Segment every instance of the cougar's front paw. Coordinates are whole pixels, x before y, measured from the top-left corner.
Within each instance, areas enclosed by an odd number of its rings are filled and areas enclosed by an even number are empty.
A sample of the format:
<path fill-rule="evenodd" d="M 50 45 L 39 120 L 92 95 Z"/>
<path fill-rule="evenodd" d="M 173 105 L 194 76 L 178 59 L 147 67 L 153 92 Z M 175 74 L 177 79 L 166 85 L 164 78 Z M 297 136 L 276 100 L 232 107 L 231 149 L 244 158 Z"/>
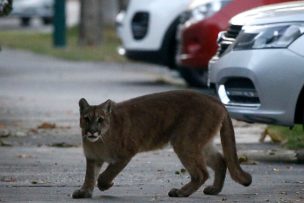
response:
<path fill-rule="evenodd" d="M 77 189 L 79 190 L 75 190 L 72 195 L 72 198 L 76 199 L 81 198 L 91 198 L 92 196 L 92 192 L 86 191 L 82 189 Z"/>
<path fill-rule="evenodd" d="M 173 189 L 172 188 L 168 194 L 169 197 L 187 197 L 190 195 L 188 194 L 184 194 L 182 191 L 182 190 L 174 188 Z"/>
<path fill-rule="evenodd" d="M 108 189 L 114 185 L 114 183 L 113 182 L 109 183 L 101 181 L 98 180 L 98 185 L 97 183 L 98 188 L 102 191 L 104 191 Z"/>
<path fill-rule="evenodd" d="M 207 195 L 217 195 L 221 190 L 221 188 L 217 188 L 213 186 L 208 186 L 204 189 L 204 193 Z"/>

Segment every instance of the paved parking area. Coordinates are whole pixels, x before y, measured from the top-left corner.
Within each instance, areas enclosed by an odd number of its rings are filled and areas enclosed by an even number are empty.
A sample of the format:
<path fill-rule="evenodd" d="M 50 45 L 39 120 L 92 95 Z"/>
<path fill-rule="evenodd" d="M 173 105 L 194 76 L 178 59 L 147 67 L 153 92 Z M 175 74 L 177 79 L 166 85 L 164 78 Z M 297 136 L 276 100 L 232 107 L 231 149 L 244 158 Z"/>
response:
<path fill-rule="evenodd" d="M 84 157 L 82 153 L 78 123 L 78 100 L 83 97 L 93 104 L 98 104 L 109 98 L 118 101 L 149 93 L 186 88 L 181 80 L 175 73 L 159 67 L 130 63 L 125 64 L 107 63 L 71 62 L 21 51 L 10 50 L 4 49 L 0 54 L 0 131 L 7 130 L 9 135 L 0 137 L 2 145 L 7 144 L 11 147 L 0 147 L 0 201 L 8 202 L 25 201 L 34 201 L 41 202 L 48 201 L 67 202 L 72 201 L 70 194 L 81 185 L 84 175 Z M 169 147 L 159 151 L 139 154 L 117 178 L 114 187 L 107 191 L 101 192 L 96 188 L 92 201 L 119 202 L 254 202 L 304 202 L 304 185 L 303 166 L 291 163 L 250 162 L 242 166 L 253 175 L 253 183 L 248 189 L 232 181 L 228 174 L 224 188 L 221 194 L 216 196 L 207 196 L 202 193 L 203 187 L 189 198 L 176 199 L 167 197 L 167 192 L 172 188 L 184 184 L 189 178 L 187 174 L 181 172 L 182 166 L 172 151 Z M 264 126 L 234 122 L 239 150 L 259 149 L 274 147 L 268 144 L 262 145 L 256 143 Z M 43 123 L 55 124 L 55 128 L 37 128 Z M 198 90 L 207 93 L 212 92 L 204 90 Z"/>

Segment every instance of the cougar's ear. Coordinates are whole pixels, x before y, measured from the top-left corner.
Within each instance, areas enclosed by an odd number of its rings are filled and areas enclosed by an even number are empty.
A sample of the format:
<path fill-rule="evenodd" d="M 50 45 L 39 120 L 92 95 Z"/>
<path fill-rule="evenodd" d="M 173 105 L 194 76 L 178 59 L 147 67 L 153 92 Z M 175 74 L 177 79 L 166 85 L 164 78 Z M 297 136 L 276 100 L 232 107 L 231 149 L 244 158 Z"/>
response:
<path fill-rule="evenodd" d="M 110 114 L 112 111 L 113 106 L 115 102 L 111 101 L 113 100 L 108 99 L 107 101 L 102 104 L 101 104 L 103 111 Z"/>
<path fill-rule="evenodd" d="M 90 105 L 88 103 L 84 98 L 82 98 L 79 100 L 80 114 L 81 114 L 87 109 L 88 109 Z"/>

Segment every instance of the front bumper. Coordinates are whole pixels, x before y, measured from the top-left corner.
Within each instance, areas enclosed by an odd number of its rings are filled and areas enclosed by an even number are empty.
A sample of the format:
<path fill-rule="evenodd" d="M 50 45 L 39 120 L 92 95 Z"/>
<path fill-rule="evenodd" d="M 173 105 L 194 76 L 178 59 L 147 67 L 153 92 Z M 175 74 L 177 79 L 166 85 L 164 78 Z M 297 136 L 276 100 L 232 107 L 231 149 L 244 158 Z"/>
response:
<path fill-rule="evenodd" d="M 153 64 L 164 65 L 168 65 L 165 63 L 166 59 L 164 59 L 164 55 L 161 50 L 139 50 L 130 50 L 126 49 L 121 46 L 119 47 L 118 48 L 118 52 L 120 55 L 124 55 L 126 57 L 130 60 L 136 61 L 149 63 Z"/>
<path fill-rule="evenodd" d="M 269 123 L 287 125 L 293 125 L 294 122 L 295 110 L 298 98 L 304 83 L 304 70 L 303 72 L 304 57 L 299 55 L 288 49 L 264 49 L 260 50 L 255 50 L 233 51 L 229 52 L 220 58 L 211 60 L 209 64 L 209 78 L 211 84 L 215 84 L 216 90 L 221 100 L 226 106 L 229 112 L 233 118 L 250 122 Z M 246 80 L 248 83 L 237 82 Z M 229 84 L 227 88 L 227 83 Z"/>
<path fill-rule="evenodd" d="M 166 65 L 163 60 L 164 56 L 164 55 L 161 50 L 151 50 L 149 49 L 145 50 L 138 47 L 137 49 L 127 49 L 122 45 L 120 46 L 119 46 L 117 50 L 119 55 L 125 56 L 126 57 L 130 60 L 138 61 L 143 62 L 161 65 Z M 118 16 L 117 14 L 116 23 L 116 32 L 120 39 L 123 39 L 125 32 L 125 30 L 123 26 L 123 21 L 125 17 L 125 12 L 121 12 Z"/>

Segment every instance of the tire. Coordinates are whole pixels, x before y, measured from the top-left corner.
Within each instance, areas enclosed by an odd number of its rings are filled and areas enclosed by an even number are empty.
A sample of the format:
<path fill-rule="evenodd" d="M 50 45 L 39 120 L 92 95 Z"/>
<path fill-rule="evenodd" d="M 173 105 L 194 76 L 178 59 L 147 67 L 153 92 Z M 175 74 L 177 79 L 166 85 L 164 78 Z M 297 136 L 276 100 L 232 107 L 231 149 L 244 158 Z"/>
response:
<path fill-rule="evenodd" d="M 180 75 L 186 82 L 189 86 L 194 87 L 207 87 L 208 79 L 208 70 L 206 69 L 194 69 L 182 67 L 178 67 L 178 70 Z"/>
<path fill-rule="evenodd" d="M 24 27 L 26 27 L 30 25 L 31 19 L 30 17 L 21 17 L 20 20 L 20 25 Z"/>
<path fill-rule="evenodd" d="M 176 37 L 177 27 L 179 23 L 179 17 L 177 17 L 171 24 L 165 34 L 162 43 L 161 50 L 162 64 L 166 66 L 170 69 L 177 69 L 177 67 L 175 61 L 175 57 L 177 53 L 177 42 Z"/>
<path fill-rule="evenodd" d="M 303 106 L 304 102 L 304 87 L 303 85 L 302 89 L 299 94 L 296 105 L 295 110 L 294 123 L 297 124 L 303 124 L 304 126 L 304 104 Z"/>
<path fill-rule="evenodd" d="M 44 25 L 48 25 L 52 23 L 53 21 L 52 17 L 45 17 L 41 18 L 42 22 Z"/>

